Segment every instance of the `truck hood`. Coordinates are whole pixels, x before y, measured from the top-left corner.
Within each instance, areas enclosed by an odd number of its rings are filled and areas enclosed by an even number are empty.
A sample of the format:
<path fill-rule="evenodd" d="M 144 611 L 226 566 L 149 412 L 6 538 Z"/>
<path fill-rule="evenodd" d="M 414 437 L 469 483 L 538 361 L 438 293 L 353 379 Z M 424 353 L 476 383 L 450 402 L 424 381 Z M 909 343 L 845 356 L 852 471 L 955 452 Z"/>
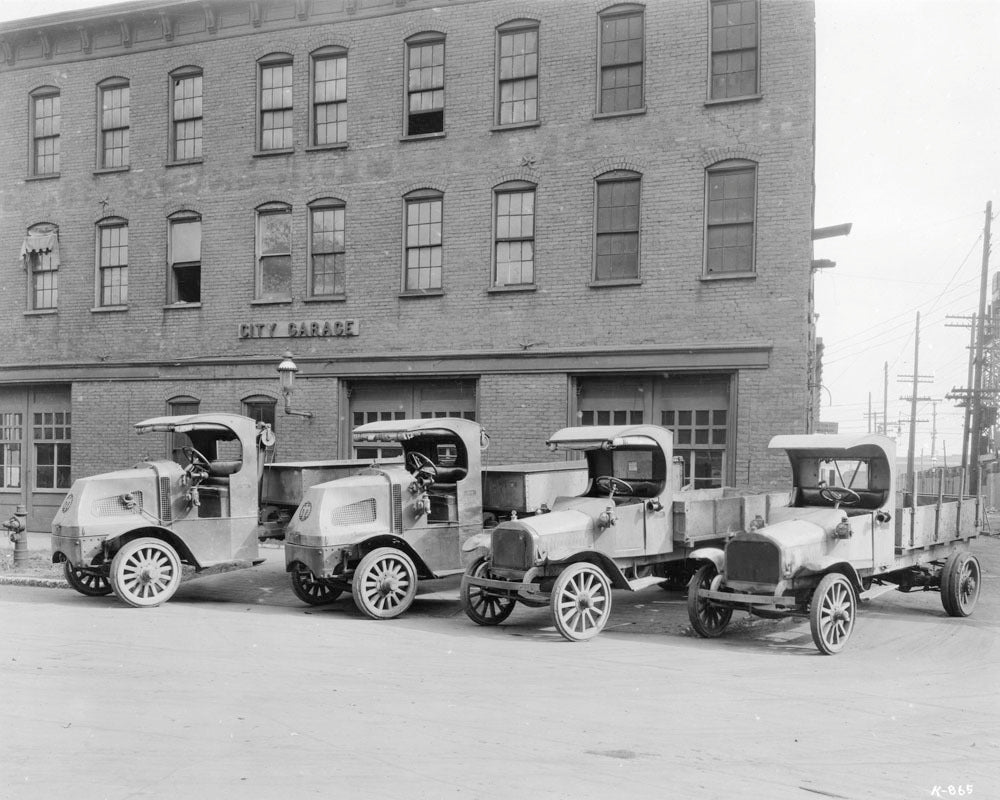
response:
<path fill-rule="evenodd" d="M 154 465 L 148 462 L 128 469 L 123 469 L 78 479 L 73 483 L 53 521 L 53 525 L 79 525 L 113 517 L 125 518 L 146 513 L 154 519 L 158 516 L 158 496 L 157 475 L 170 475 L 174 481 L 178 480 L 182 472 L 181 467 L 173 462 L 158 462 Z"/>

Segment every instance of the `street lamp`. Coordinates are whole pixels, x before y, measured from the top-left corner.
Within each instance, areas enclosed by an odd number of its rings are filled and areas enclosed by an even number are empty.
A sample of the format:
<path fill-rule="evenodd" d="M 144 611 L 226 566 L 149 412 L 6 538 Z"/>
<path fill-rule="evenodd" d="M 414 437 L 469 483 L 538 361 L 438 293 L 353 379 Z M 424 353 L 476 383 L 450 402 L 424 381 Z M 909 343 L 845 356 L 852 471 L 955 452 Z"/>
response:
<path fill-rule="evenodd" d="M 294 387 L 295 375 L 299 371 L 297 366 L 292 359 L 292 352 L 286 351 L 283 355 L 283 359 L 277 368 L 279 375 L 280 386 L 282 395 L 284 399 L 284 414 L 299 416 L 312 419 L 312 412 L 294 411 L 291 407 L 291 397 Z"/>

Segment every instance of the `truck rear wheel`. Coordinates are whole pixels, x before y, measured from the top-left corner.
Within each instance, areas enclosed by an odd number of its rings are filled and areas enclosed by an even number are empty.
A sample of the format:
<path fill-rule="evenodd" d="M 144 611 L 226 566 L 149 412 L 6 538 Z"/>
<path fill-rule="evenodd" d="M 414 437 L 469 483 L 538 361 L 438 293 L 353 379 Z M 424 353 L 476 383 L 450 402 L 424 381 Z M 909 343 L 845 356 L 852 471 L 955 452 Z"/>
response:
<path fill-rule="evenodd" d="M 164 603 L 174 595 L 180 584 L 182 576 L 180 560 L 174 548 L 165 541 L 146 537 L 127 542 L 114 557 L 111 569 L 111 584 L 116 595 L 126 603 L 135 607 L 152 607 Z"/>
<path fill-rule="evenodd" d="M 942 570 L 941 581 L 941 598 L 944 609 L 949 616 L 964 617 L 971 615 L 977 602 L 981 585 L 981 572 L 978 558 L 967 552 L 958 552 L 949 557 Z"/>
<path fill-rule="evenodd" d="M 291 571 L 290 575 L 293 592 L 301 601 L 311 605 L 321 605 L 335 601 L 342 594 L 342 590 L 334 588 L 322 581 L 316 579 L 314 575 L 309 569 L 300 568 Z"/>
<path fill-rule="evenodd" d="M 827 573 L 821 580 L 811 600 L 809 616 L 811 633 L 815 645 L 820 652 L 827 655 L 838 653 L 844 648 L 852 633 L 857 611 L 857 601 L 853 586 L 847 578 L 838 573 Z"/>
<path fill-rule="evenodd" d="M 84 569 L 75 567 L 68 561 L 63 561 L 64 574 L 67 581 L 72 588 L 83 595 L 95 597 L 109 595 L 113 590 L 109 580 L 103 576 Z"/>
<path fill-rule="evenodd" d="M 394 548 L 376 548 L 364 556 L 355 571 L 352 583 L 352 593 L 356 606 L 366 615 L 375 619 L 389 619 L 399 616 L 409 608 L 416 594 L 417 584 L 416 570 L 412 561 L 405 553 Z"/>
<path fill-rule="evenodd" d="M 612 600 L 610 583 L 606 575 L 600 568 L 585 562 L 579 562 L 570 565 L 560 573 L 554 584 L 550 600 L 552 615 L 556 628 L 563 637 L 571 641 L 583 641 L 594 637 L 603 629 L 610 615 Z"/>
<path fill-rule="evenodd" d="M 698 635 L 704 638 L 715 638 L 721 635 L 731 620 L 732 609 L 714 605 L 708 600 L 698 596 L 699 589 L 712 589 L 721 584 L 722 579 L 714 563 L 705 563 L 698 569 L 688 586 L 687 610 L 691 626 Z"/>
<path fill-rule="evenodd" d="M 510 598 L 493 594 L 488 590 L 481 587 L 469 584 L 463 575 L 460 590 L 460 598 L 463 610 L 470 619 L 480 625 L 488 626 L 499 624 L 508 618 L 514 609 L 516 601 Z M 479 557 L 466 571 L 466 576 L 477 577 L 489 577 L 486 557 Z"/>

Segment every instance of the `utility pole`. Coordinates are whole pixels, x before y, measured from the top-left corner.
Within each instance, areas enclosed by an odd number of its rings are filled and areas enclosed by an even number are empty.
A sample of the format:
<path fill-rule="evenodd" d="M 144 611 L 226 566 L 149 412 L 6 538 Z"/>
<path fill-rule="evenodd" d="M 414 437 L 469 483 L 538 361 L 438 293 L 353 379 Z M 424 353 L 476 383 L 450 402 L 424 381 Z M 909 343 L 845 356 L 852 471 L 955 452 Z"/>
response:
<path fill-rule="evenodd" d="M 916 493 L 916 484 L 914 468 L 914 459 L 916 424 L 916 407 L 919 378 L 919 351 L 920 315 L 918 310 L 916 315 L 913 376 L 910 419 L 911 418 L 908 447 L 907 464 L 907 471 L 910 483 L 910 489 L 915 499 Z"/>
<path fill-rule="evenodd" d="M 984 331 L 990 248 L 990 230 L 992 211 L 992 201 L 986 204 L 984 231 L 979 310 L 975 354 L 976 352 L 975 373 L 973 391 L 975 405 L 972 416 L 972 438 L 970 456 L 970 472 L 969 488 L 978 494 L 980 483 L 979 457 L 981 445 L 983 416 L 982 411 L 983 367 Z"/>
<path fill-rule="evenodd" d="M 888 362 L 884 361 L 884 376 L 883 399 L 883 434 L 888 436 L 887 398 L 888 396 Z"/>

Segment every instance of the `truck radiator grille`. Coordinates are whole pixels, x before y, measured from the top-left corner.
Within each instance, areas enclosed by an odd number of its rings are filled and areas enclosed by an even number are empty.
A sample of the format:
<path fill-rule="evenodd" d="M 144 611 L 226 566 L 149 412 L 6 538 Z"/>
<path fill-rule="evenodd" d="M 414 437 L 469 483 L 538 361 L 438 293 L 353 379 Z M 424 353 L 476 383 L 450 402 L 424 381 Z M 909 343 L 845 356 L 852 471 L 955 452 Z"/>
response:
<path fill-rule="evenodd" d="M 400 534 L 403 532 L 402 492 L 401 485 L 392 485 L 392 532 Z"/>
<path fill-rule="evenodd" d="M 492 564 L 497 567 L 509 569 L 526 570 L 534 566 L 534 550 L 532 538 L 528 531 L 499 527 L 493 530 L 491 540 Z"/>
<path fill-rule="evenodd" d="M 331 523 L 335 525 L 346 526 L 374 523 L 376 519 L 376 501 L 371 498 L 333 509 L 331 516 Z"/>
<path fill-rule="evenodd" d="M 732 540 L 726 548 L 726 580 L 731 581 L 741 581 L 768 584 L 777 584 L 780 578 L 780 551 L 774 543 L 764 540 Z"/>
<path fill-rule="evenodd" d="M 141 514 L 143 506 L 143 496 L 141 490 L 130 493 L 117 495 L 105 498 L 95 499 L 92 505 L 92 514 L 98 517 L 121 516 L 126 515 Z"/>
<path fill-rule="evenodd" d="M 172 521 L 172 515 L 170 483 L 169 477 L 159 477 L 159 503 L 160 519 L 164 522 L 168 522 Z"/>

